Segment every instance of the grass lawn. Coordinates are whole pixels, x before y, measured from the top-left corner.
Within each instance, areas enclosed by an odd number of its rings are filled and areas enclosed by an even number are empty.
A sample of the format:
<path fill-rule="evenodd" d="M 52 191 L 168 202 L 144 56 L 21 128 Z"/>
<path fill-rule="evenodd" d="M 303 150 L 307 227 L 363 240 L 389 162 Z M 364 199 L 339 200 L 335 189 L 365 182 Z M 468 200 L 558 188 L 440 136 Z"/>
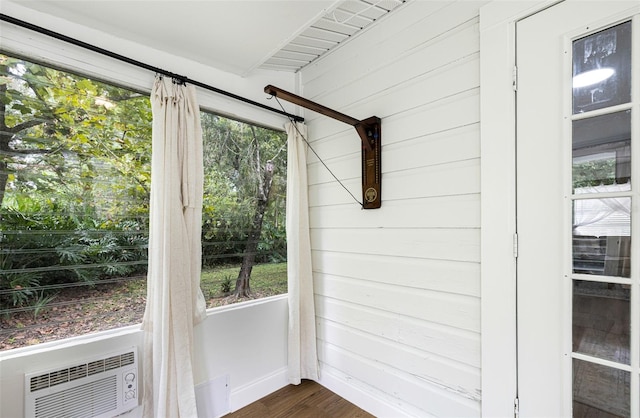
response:
<path fill-rule="evenodd" d="M 208 308 L 241 301 L 244 299 L 227 298 L 234 290 L 236 279 L 240 269 L 240 265 L 229 265 L 201 270 L 201 289 L 206 300 Z M 254 299 L 287 293 L 287 262 L 279 263 L 258 264 L 253 267 L 250 282 L 251 289 Z M 124 294 L 146 297 L 146 280 L 132 280 L 127 283 L 127 290 Z"/>
<path fill-rule="evenodd" d="M 201 277 L 201 286 L 204 296 L 207 301 L 207 307 L 221 306 L 236 301 L 235 298 L 228 298 L 229 294 L 234 290 L 236 280 L 240 267 L 239 265 L 235 265 L 203 270 Z M 287 293 L 287 262 L 281 263 L 260 264 L 253 267 L 250 282 L 251 290 L 255 298 L 259 298 Z M 238 302 L 244 299 L 237 299 Z"/>

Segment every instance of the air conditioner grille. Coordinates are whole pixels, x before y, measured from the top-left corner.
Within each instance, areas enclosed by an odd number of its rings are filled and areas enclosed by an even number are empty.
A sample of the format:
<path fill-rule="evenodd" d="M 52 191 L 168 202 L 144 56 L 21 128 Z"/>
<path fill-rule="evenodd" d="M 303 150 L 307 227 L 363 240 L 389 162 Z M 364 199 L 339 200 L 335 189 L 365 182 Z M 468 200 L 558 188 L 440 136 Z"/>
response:
<path fill-rule="evenodd" d="M 120 367 L 120 356 L 116 356 L 105 359 L 105 370 L 111 370 L 116 369 Z"/>
<path fill-rule="evenodd" d="M 79 379 L 87 376 L 87 364 L 83 364 L 85 365 L 74 366 L 69 368 L 69 380 L 71 381 Z"/>
<path fill-rule="evenodd" d="M 75 366 L 54 371 L 44 374 L 36 376 L 30 378 L 30 391 L 33 392 L 71 381 L 85 377 L 101 373 L 135 363 L 135 357 L 133 352 L 128 352 L 123 354 Z"/>
<path fill-rule="evenodd" d="M 117 408 L 117 378 L 115 374 L 102 379 L 58 392 L 40 397 L 35 400 L 35 418 L 63 417 L 65 418 L 82 417 L 93 417 L 113 410 Z"/>
<path fill-rule="evenodd" d="M 31 392 L 50 387 L 49 386 L 49 374 L 44 374 L 46 375 L 42 375 L 31 378 L 30 383 L 30 388 Z"/>
<path fill-rule="evenodd" d="M 95 361 L 88 363 L 88 373 L 90 376 L 93 375 L 104 372 L 105 371 L 104 364 L 104 359 L 96 361 Z"/>
<path fill-rule="evenodd" d="M 124 366 L 134 364 L 135 360 L 135 357 L 133 352 L 129 352 L 121 355 L 121 366 Z"/>
<path fill-rule="evenodd" d="M 69 369 L 65 369 L 50 373 L 50 386 L 53 386 L 68 382 L 69 381 L 68 370 Z"/>

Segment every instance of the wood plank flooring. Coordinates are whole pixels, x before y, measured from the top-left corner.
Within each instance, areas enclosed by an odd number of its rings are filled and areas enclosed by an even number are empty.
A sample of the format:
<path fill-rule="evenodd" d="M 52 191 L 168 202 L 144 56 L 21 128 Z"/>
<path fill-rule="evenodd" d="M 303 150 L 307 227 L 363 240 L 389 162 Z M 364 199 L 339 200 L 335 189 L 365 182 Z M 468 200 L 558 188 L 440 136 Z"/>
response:
<path fill-rule="evenodd" d="M 340 418 L 369 418 L 374 416 L 359 408 L 315 382 L 304 379 L 300 385 L 289 385 L 239 410 L 225 416 L 224 418 Z"/>

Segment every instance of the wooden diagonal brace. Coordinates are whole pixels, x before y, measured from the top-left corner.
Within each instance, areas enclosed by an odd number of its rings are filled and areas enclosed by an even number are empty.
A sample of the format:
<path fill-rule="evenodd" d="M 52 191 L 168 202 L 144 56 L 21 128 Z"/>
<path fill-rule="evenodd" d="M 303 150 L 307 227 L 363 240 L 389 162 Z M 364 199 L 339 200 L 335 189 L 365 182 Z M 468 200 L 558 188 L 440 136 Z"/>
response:
<path fill-rule="evenodd" d="M 269 85 L 264 88 L 265 93 L 269 94 L 324 115 L 340 121 L 347 124 L 354 126 L 358 132 L 364 145 L 368 148 L 370 148 L 365 133 L 362 129 L 362 127 L 358 128 L 362 121 L 354 118 L 299 96 L 271 85 Z"/>
<path fill-rule="evenodd" d="M 374 116 L 363 120 L 359 120 L 304 98 L 271 85 L 267 85 L 264 89 L 264 92 L 303 107 L 350 125 L 354 126 L 362 142 L 362 178 L 363 208 L 368 209 L 373 209 L 381 207 L 381 122 L 380 118 Z"/>

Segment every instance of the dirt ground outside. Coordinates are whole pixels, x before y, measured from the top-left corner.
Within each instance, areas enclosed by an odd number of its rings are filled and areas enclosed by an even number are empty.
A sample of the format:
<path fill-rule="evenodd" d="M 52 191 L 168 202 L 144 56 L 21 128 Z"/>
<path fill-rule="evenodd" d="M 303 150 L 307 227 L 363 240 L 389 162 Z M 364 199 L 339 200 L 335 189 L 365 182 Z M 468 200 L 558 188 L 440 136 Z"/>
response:
<path fill-rule="evenodd" d="M 60 290 L 51 301 L 39 309 L 0 315 L 0 351 L 22 347 L 142 323 L 146 301 L 146 278 L 104 284 L 94 287 L 86 286 L 65 288 Z M 238 298 L 225 294 L 223 283 L 228 281 L 231 273 L 238 274 L 235 267 L 203 273 L 201 286 L 206 299 L 208 308 L 286 293 L 286 263 L 256 266 L 255 279 L 252 274 L 252 298 Z"/>

